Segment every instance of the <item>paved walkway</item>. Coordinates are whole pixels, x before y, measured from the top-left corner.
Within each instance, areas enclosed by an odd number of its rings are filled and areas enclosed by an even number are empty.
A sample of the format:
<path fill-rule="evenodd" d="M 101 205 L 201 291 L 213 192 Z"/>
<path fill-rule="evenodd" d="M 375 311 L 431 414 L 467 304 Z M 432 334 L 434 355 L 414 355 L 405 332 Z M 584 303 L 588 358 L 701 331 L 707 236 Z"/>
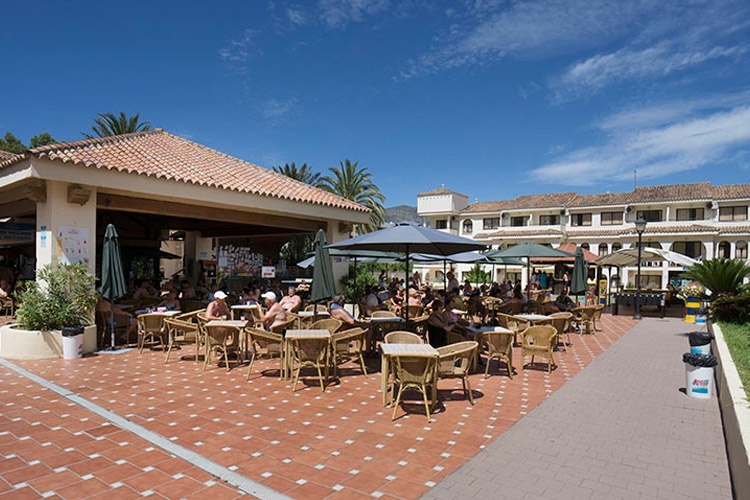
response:
<path fill-rule="evenodd" d="M 680 356 L 689 349 L 686 333 L 696 328 L 676 319 L 646 318 L 590 365 L 474 457 L 430 490 L 423 498 L 444 499 L 472 498 L 543 499 L 634 498 L 647 499 L 731 499 L 731 490 L 718 405 L 715 396 L 707 401 L 685 396 L 685 370 Z"/>

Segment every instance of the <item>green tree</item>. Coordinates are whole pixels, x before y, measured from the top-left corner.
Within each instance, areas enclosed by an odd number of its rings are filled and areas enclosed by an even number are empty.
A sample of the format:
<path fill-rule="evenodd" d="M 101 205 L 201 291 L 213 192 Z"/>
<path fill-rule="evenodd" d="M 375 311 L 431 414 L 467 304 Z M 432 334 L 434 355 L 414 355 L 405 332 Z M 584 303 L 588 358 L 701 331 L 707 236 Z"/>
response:
<path fill-rule="evenodd" d="M 35 148 L 51 144 L 55 144 L 58 142 L 47 132 L 43 132 L 43 133 L 33 136 L 30 141 L 30 148 Z"/>
<path fill-rule="evenodd" d="M 489 281 L 491 273 L 484 271 L 482 264 L 476 262 L 467 274 L 467 278 L 471 282 L 479 284 L 486 279 Z"/>
<path fill-rule="evenodd" d="M 372 180 L 372 175 L 366 167 L 358 168 L 358 162 L 352 163 L 347 159 L 338 166 L 330 168 L 332 176 L 325 176 L 320 179 L 320 187 L 328 191 L 366 206 L 371 211 L 369 224 L 355 226 L 355 232 L 361 233 L 374 231 L 382 225 L 385 219 L 385 211 L 383 204 L 386 199 Z"/>
<path fill-rule="evenodd" d="M 23 154 L 27 149 L 25 145 L 10 132 L 6 132 L 4 139 L 0 137 L 0 150 L 16 154 Z"/>
<path fill-rule="evenodd" d="M 290 164 L 288 163 L 283 166 L 273 166 L 273 170 L 286 176 L 305 183 L 318 187 L 320 183 L 320 173 L 314 172 L 311 167 L 304 163 L 298 168 L 294 162 Z"/>
<path fill-rule="evenodd" d="M 693 265 L 686 271 L 682 274 L 682 277 L 695 280 L 699 282 L 712 292 L 712 298 L 716 298 L 723 295 L 739 295 L 745 288 L 743 284 L 744 278 L 750 274 L 750 266 L 744 260 L 735 260 L 723 258 L 719 258 L 698 262 Z"/>
<path fill-rule="evenodd" d="M 124 112 L 120 112 L 118 116 L 112 113 L 99 113 L 97 118 L 94 120 L 94 124 L 91 128 L 95 135 L 82 132 L 83 136 L 89 139 L 97 137 L 104 137 L 113 136 L 142 131 L 150 130 L 150 122 L 139 122 L 139 114 L 136 114 L 131 117 L 126 116 Z"/>
<path fill-rule="evenodd" d="M 314 238 L 310 235 L 295 235 L 280 248 L 280 258 L 286 260 L 288 265 L 295 264 L 305 259 L 309 253 L 313 252 L 313 244 Z"/>

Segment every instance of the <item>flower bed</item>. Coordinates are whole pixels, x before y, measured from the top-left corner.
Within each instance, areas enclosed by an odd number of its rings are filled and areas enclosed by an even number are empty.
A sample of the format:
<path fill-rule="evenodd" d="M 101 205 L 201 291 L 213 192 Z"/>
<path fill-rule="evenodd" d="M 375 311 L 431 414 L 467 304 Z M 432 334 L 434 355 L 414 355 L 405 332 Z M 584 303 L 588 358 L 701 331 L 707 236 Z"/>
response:
<path fill-rule="evenodd" d="M 0 327 L 0 357 L 8 359 L 16 359 L 20 360 L 31 359 L 49 359 L 62 358 L 62 335 L 60 330 L 44 331 L 24 330 L 15 324 L 11 324 Z M 93 353 L 97 347 L 97 340 L 96 325 L 91 325 L 84 328 L 84 340 L 83 344 L 84 354 Z"/>

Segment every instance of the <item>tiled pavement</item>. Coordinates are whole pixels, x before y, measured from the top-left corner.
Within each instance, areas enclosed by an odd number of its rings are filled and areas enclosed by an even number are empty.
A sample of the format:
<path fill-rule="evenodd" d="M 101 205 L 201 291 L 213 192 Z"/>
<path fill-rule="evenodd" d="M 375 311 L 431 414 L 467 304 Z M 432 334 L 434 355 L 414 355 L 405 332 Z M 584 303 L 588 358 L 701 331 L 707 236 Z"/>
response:
<path fill-rule="evenodd" d="M 471 377 L 477 405 L 473 406 L 463 399 L 459 381 L 440 382 L 441 409 L 429 424 L 418 406 L 411 407 L 408 415 L 400 408 L 398 420 L 391 422 L 391 410 L 380 405 L 379 372 L 364 378 L 352 363 L 339 382 L 324 393 L 312 386 L 291 393 L 291 384 L 274 377 L 278 361 L 258 361 L 249 382 L 244 380 L 245 368 L 199 370 L 201 365 L 176 357 L 165 367 L 161 351 L 92 356 L 79 360 L 17 361 L 13 363 L 179 446 L 227 468 L 235 474 L 293 498 L 375 497 L 416 498 L 426 493 L 505 432 L 519 420 L 564 385 L 635 325 L 628 316 L 603 316 L 604 331 L 594 336 L 573 336 L 573 346 L 558 354 L 559 368 L 549 376 L 544 369 L 520 370 L 520 356 L 516 357 L 517 376 L 512 380 L 498 373 L 486 379 L 480 373 Z M 243 495 L 248 489 L 239 489 L 199 469 L 194 461 L 184 460 L 144 440 L 144 433 L 126 431 L 88 410 L 5 367 L 0 367 L 0 496 L 82 498 L 115 494 L 119 497 L 150 495 L 167 498 L 213 495 L 221 499 Z M 556 428 L 563 434 L 571 417 L 560 416 Z M 624 384 L 622 372 L 609 373 L 611 378 Z M 371 372 L 377 372 L 377 361 L 371 360 Z M 193 351 L 187 347 L 177 354 L 188 355 Z"/>
<path fill-rule="evenodd" d="M 439 499 L 478 498 L 513 499 L 587 499 L 591 498 L 690 499 L 732 499 L 720 414 L 715 396 L 708 400 L 690 398 L 683 394 L 686 382 L 682 353 L 689 350 L 686 333 L 698 329 L 677 319 L 644 318 L 637 326 L 575 378 L 458 470 L 429 491 L 425 498 Z"/>

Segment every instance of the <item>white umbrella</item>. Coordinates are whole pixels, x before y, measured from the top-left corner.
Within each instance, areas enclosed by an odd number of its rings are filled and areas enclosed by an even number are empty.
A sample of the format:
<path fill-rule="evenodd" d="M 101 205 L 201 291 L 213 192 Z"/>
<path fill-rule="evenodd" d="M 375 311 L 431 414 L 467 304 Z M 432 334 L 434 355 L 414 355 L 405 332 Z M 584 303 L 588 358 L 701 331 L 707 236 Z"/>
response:
<path fill-rule="evenodd" d="M 690 267 L 698 261 L 680 253 L 662 249 L 647 247 L 641 247 L 641 262 L 658 261 L 667 261 L 685 267 Z M 637 247 L 620 250 L 599 258 L 595 263 L 600 266 L 634 266 L 638 264 L 638 249 Z"/>

